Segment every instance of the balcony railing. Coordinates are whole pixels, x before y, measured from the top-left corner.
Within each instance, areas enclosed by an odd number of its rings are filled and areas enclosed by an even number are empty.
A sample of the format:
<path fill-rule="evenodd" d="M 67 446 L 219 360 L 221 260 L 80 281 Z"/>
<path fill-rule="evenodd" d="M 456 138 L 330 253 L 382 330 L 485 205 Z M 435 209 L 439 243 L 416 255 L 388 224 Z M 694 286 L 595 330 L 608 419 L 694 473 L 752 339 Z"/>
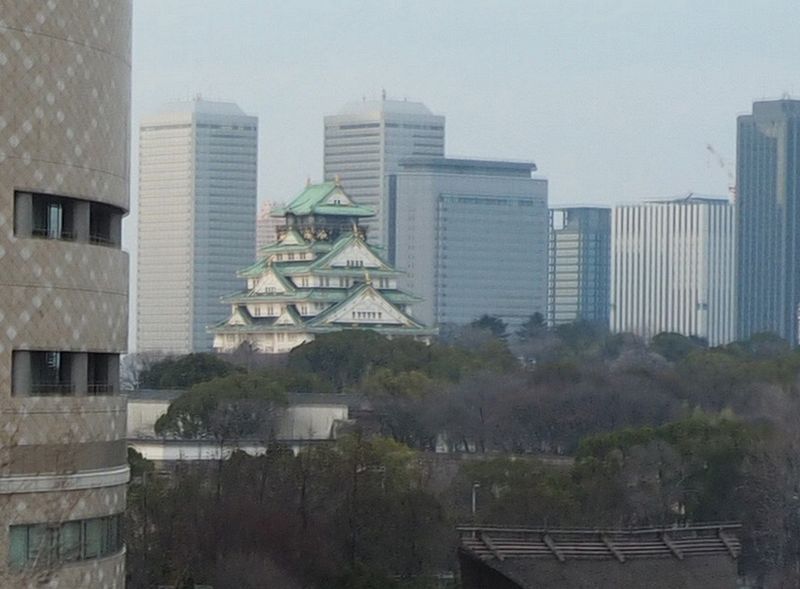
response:
<path fill-rule="evenodd" d="M 75 390 L 74 385 L 68 382 L 58 382 L 54 383 L 33 383 L 31 386 L 31 394 L 36 395 L 69 395 L 74 394 Z"/>
<path fill-rule="evenodd" d="M 109 383 L 90 383 L 88 386 L 88 395 L 106 395 L 114 393 L 114 388 L 113 384 Z"/>
<path fill-rule="evenodd" d="M 57 239 L 69 241 L 74 241 L 76 238 L 75 232 L 63 230 L 57 235 L 53 235 L 48 228 L 38 227 L 34 227 L 32 230 L 32 236 L 45 239 Z"/>
<path fill-rule="evenodd" d="M 96 233 L 91 233 L 89 237 L 89 242 L 93 244 L 107 246 L 112 247 L 118 245 L 114 239 L 107 235 Z"/>

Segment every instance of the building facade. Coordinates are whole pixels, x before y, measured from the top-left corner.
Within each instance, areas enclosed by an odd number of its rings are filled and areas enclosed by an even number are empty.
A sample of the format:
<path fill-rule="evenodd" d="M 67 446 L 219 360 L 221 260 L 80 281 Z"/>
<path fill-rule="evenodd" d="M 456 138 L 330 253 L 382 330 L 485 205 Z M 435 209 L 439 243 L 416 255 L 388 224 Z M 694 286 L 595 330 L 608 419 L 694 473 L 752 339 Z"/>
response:
<path fill-rule="evenodd" d="M 265 202 L 259 211 L 256 223 L 256 258 L 261 249 L 276 242 L 277 240 L 277 232 L 278 228 L 282 223 L 282 218 L 271 215 L 272 211 L 283 207 L 283 204 L 276 202 Z"/>
<path fill-rule="evenodd" d="M 359 222 L 374 215 L 371 210 L 355 203 L 336 181 L 310 185 L 286 207 L 272 212 L 283 219 L 275 243 L 260 250 L 258 262 L 238 273 L 246 282 L 246 290 L 224 298 L 231 310 L 229 318 L 211 329 L 214 336 L 214 349 L 219 352 L 233 352 L 245 344 L 257 352 L 275 354 L 286 353 L 319 335 L 349 329 L 369 329 L 390 337 L 405 336 L 428 342 L 436 332 L 411 317 L 409 308 L 418 298 L 398 288 L 399 272 L 389 265 L 368 242 Z"/>
<path fill-rule="evenodd" d="M 137 298 L 137 350 L 141 352 L 163 352 L 177 354 L 211 350 L 212 340 L 206 329 L 219 320 L 219 297 L 241 288 L 234 271 L 252 261 L 255 233 L 257 198 L 257 118 L 248 116 L 234 104 L 198 100 L 169 105 L 162 112 L 143 120 L 140 130 L 140 163 Z"/>
<path fill-rule="evenodd" d="M 547 180 L 531 178 L 536 166 L 532 163 L 442 158 L 410 158 L 403 161 L 398 172 L 387 177 L 388 202 L 394 218 L 388 240 L 390 257 L 405 274 L 401 283 L 407 289 L 423 298 L 415 308 L 415 317 L 428 324 L 467 324 L 485 314 L 496 315 L 513 327 L 523 323 L 535 313 L 546 314 L 548 258 Z"/>
<path fill-rule="evenodd" d="M 121 249 L 121 221 L 129 202 L 129 138 L 131 55 L 131 0 L 109 0 L 99 3 L 53 0 L 47 3 L 0 0 L 0 207 L 0 523 L 0 584 L 3 588 L 58 587 L 123 588 L 125 581 L 125 552 L 119 526 L 125 508 L 128 477 L 125 434 L 125 399 L 119 396 L 119 356 L 127 346 L 128 256 Z"/>
<path fill-rule="evenodd" d="M 800 163 L 800 100 L 780 100 L 754 103 L 752 114 L 739 116 L 737 134 L 737 285 L 737 337 L 745 340 L 758 332 L 772 332 L 786 339 L 793 345 L 798 345 L 798 322 L 800 318 Z"/>
<path fill-rule="evenodd" d="M 548 287 L 547 322 L 551 325 L 584 321 L 607 326 L 609 321 L 610 306 L 611 228 L 611 209 L 602 207 L 571 207 L 550 210 L 549 283 Z"/>
<path fill-rule="evenodd" d="M 662 332 L 674 332 L 707 340 L 711 346 L 729 343 L 735 339 L 735 279 L 734 205 L 725 197 L 704 197 L 690 194 L 682 198 L 618 207 L 614 210 L 612 229 L 613 248 L 611 329 L 616 332 L 631 332 L 648 339 Z"/>
<path fill-rule="evenodd" d="M 388 209 L 385 176 L 397 171 L 400 160 L 410 156 L 444 156 L 445 117 L 434 115 L 423 103 L 407 101 L 384 100 L 355 102 L 347 105 L 337 114 L 325 117 L 324 160 L 324 179 L 330 181 L 338 178 L 344 188 L 356 203 L 367 206 L 377 214 L 363 223 L 369 232 L 370 241 L 376 245 L 386 247 L 389 221 L 391 213 Z"/>

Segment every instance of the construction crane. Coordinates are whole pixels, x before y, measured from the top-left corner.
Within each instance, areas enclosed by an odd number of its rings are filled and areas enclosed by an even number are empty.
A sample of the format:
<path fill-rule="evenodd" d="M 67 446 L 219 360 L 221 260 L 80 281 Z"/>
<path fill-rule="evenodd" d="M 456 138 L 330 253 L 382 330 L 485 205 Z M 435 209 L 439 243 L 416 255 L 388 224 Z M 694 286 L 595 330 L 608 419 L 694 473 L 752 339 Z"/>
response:
<path fill-rule="evenodd" d="M 735 202 L 736 196 L 736 191 L 735 176 L 732 170 L 732 167 L 730 163 L 720 155 L 712 145 L 707 143 L 706 145 L 706 149 L 716 161 L 720 168 L 724 170 L 727 174 L 729 183 L 728 188 L 732 201 Z"/>

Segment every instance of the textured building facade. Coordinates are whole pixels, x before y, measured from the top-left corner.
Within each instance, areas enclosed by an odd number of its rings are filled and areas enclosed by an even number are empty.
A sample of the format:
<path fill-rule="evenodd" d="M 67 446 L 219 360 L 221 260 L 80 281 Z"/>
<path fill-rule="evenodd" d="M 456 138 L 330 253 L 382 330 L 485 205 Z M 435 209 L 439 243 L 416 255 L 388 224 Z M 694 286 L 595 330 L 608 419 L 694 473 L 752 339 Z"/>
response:
<path fill-rule="evenodd" d="M 609 321 L 610 303 L 611 229 L 611 209 L 599 207 L 570 207 L 550 210 L 550 238 L 547 319 L 549 325 L 584 321 L 607 326 Z"/>
<path fill-rule="evenodd" d="M 179 354 L 212 349 L 212 339 L 206 328 L 220 320 L 219 297 L 241 288 L 234 272 L 252 261 L 255 234 L 257 197 L 257 119 L 246 115 L 234 104 L 198 100 L 170 105 L 161 112 L 142 121 L 140 132 L 139 245 L 137 285 L 137 350 Z"/>
<path fill-rule="evenodd" d="M 612 226 L 613 253 L 611 330 L 618 332 L 632 332 L 648 339 L 662 332 L 673 332 L 705 339 L 713 346 L 734 341 L 735 279 L 734 207 L 727 198 L 702 197 L 691 194 L 683 198 L 617 207 L 614 211 Z"/>
<path fill-rule="evenodd" d="M 120 248 L 121 222 L 129 203 L 129 139 L 131 19 L 131 0 L 109 0 L 99 3 L 53 0 L 42 2 L 0 0 L 0 237 L 0 523 L 0 584 L 3 588 L 54 587 L 124 588 L 124 550 L 118 525 L 124 509 L 128 475 L 125 436 L 125 399 L 116 395 L 119 385 L 119 355 L 127 349 L 128 257 Z"/>
<path fill-rule="evenodd" d="M 325 117 L 324 162 L 324 178 L 329 181 L 338 178 L 344 188 L 358 204 L 367 206 L 376 212 L 375 217 L 365 222 L 371 242 L 391 250 L 388 241 L 389 225 L 392 214 L 388 207 L 385 176 L 396 172 L 401 159 L 412 156 L 444 156 L 445 117 L 433 114 L 423 103 L 383 99 L 379 101 L 364 101 L 347 104 L 338 114 Z"/>
<path fill-rule="evenodd" d="M 415 317 L 428 324 L 466 324 L 485 314 L 497 315 L 512 326 L 523 324 L 533 313 L 546 313 L 548 255 L 547 180 L 531 178 L 536 166 L 530 163 L 442 158 L 410 158 L 402 162 L 399 172 L 386 178 L 389 207 L 393 214 L 390 255 L 398 268 L 406 273 L 402 283 L 406 289 L 422 297 L 423 301 L 415 307 Z"/>
<path fill-rule="evenodd" d="M 752 115 L 739 116 L 737 139 L 737 337 L 744 340 L 759 332 L 772 332 L 788 340 L 793 346 L 798 344 L 798 322 L 800 318 L 800 203 L 800 100 L 779 100 L 754 103 Z"/>

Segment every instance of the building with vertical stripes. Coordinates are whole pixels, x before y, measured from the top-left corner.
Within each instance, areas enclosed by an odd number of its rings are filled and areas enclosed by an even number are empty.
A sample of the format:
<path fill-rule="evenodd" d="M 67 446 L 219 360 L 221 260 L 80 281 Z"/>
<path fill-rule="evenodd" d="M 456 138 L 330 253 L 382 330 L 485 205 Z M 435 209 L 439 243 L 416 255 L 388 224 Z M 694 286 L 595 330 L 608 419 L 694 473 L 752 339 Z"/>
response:
<path fill-rule="evenodd" d="M 608 326 L 610 299 L 611 233 L 611 209 L 606 207 L 577 206 L 579 207 L 555 208 L 550 210 L 549 257 L 547 319 L 549 326 L 582 321 Z"/>
<path fill-rule="evenodd" d="M 744 340 L 759 332 L 772 332 L 784 338 L 793 345 L 798 345 L 798 321 L 800 317 L 800 172 L 800 100 L 785 100 L 754 102 L 752 115 L 739 116 L 737 134 L 737 337 Z"/>
<path fill-rule="evenodd" d="M 617 207 L 613 213 L 612 230 L 613 247 L 611 329 L 616 332 L 631 332 L 649 339 L 661 332 L 673 332 L 705 339 L 712 346 L 728 343 L 735 339 L 735 279 L 734 205 L 726 198 L 690 194 L 685 197 Z"/>

